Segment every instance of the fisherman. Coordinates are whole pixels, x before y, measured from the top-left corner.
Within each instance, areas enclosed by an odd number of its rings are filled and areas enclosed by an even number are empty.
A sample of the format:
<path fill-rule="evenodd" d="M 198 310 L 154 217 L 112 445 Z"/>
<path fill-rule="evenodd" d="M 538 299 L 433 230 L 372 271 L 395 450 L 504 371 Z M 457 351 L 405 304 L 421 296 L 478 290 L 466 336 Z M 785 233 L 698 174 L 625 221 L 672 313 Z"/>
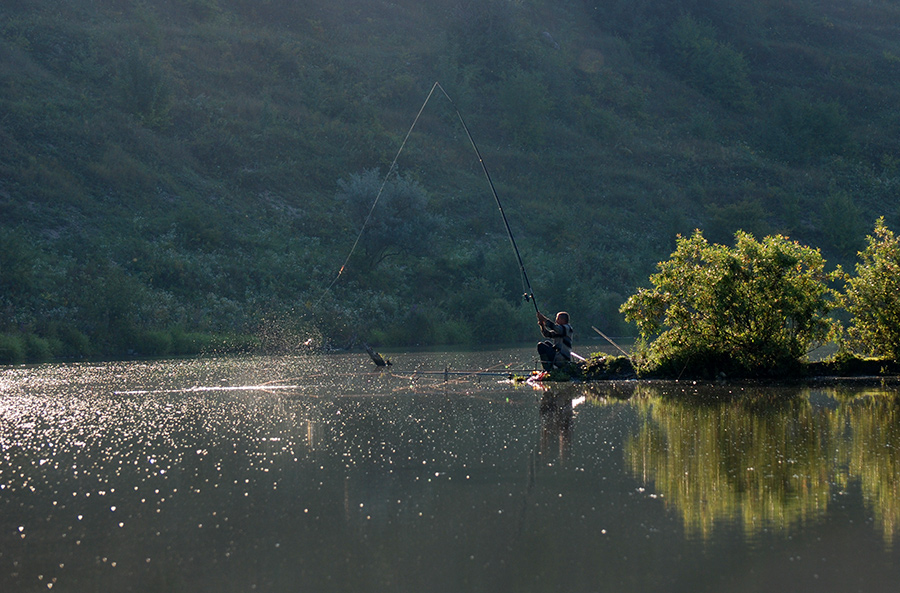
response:
<path fill-rule="evenodd" d="M 541 363 L 545 371 L 550 371 L 554 368 L 561 368 L 572 359 L 572 338 L 574 331 L 569 322 L 569 316 L 567 312 L 559 312 L 556 316 L 555 322 L 538 311 L 537 317 L 542 335 L 548 339 L 539 343 L 537 347 Z"/>

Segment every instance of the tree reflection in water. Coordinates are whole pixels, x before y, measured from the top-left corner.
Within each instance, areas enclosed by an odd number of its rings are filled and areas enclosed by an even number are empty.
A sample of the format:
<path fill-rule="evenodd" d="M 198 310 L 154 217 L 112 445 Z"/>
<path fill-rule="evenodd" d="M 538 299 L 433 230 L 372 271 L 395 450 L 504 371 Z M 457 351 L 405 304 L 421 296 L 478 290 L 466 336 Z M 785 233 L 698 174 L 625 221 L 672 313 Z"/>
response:
<path fill-rule="evenodd" d="M 846 397 L 834 390 L 756 388 L 684 387 L 672 385 L 639 385 L 631 402 L 640 415 L 639 428 L 625 442 L 625 461 L 631 472 L 646 483 L 652 482 L 667 504 L 681 515 L 687 535 L 708 539 L 717 523 L 738 522 L 750 539 L 764 530 L 790 530 L 821 517 L 836 494 L 858 483 L 889 548 L 900 525 L 900 407 L 895 392 L 876 389 Z"/>
<path fill-rule="evenodd" d="M 859 480 L 867 504 L 873 510 L 877 524 L 882 527 L 886 543 L 892 545 L 894 536 L 900 528 L 900 401 L 895 397 L 886 397 L 876 392 L 861 398 L 840 400 L 840 424 L 846 423 L 850 430 L 849 451 L 843 452 L 846 459 L 847 473 L 843 480 Z"/>

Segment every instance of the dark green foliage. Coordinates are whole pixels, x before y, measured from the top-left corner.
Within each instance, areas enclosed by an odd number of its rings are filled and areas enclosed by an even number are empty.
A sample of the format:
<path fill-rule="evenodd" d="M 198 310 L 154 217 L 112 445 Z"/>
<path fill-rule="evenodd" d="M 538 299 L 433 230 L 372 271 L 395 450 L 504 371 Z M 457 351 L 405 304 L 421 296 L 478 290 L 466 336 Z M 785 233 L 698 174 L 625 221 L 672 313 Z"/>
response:
<path fill-rule="evenodd" d="M 779 236 L 770 236 L 759 242 L 743 232 L 737 232 L 735 248 L 708 243 L 698 230 L 689 238 L 679 238 L 677 248 L 669 260 L 659 264 L 659 272 L 650 277 L 653 288 L 640 290 L 623 304 L 622 311 L 628 320 L 636 323 L 645 346 L 645 371 L 657 369 L 669 374 L 714 375 L 720 372 L 745 375 L 781 371 L 794 367 L 811 348 L 828 340 L 833 324 L 825 317 L 832 307 L 833 291 L 827 286 L 833 275 L 824 273 L 824 260 L 818 251 Z"/>
<path fill-rule="evenodd" d="M 14 335 L 0 333 L 0 364 L 18 363 L 23 362 L 26 358 L 26 348 L 21 336 L 13 334 Z"/>
<path fill-rule="evenodd" d="M 38 279 L 35 274 L 35 268 L 39 257 L 33 244 L 24 232 L 11 229 L 0 228 L 0 300 L 0 305 L 7 300 L 7 306 L 21 298 L 25 297 L 33 292 L 38 286 Z"/>
<path fill-rule="evenodd" d="M 589 358 L 578 366 L 579 370 L 578 377 L 587 380 L 616 380 L 631 379 L 636 377 L 636 371 L 632 362 L 628 357 L 622 356 L 614 356 L 602 354 L 594 354 Z"/>
<path fill-rule="evenodd" d="M 676 72 L 686 81 L 699 90 L 729 107 L 747 110 L 754 106 L 755 101 L 753 88 L 749 79 L 749 68 L 742 54 L 725 43 L 718 41 L 715 29 L 699 22 L 690 16 L 684 15 L 675 22 L 670 33 L 671 55 L 670 59 Z"/>
<path fill-rule="evenodd" d="M 740 229 L 754 236 L 764 236 L 768 230 L 766 219 L 767 213 L 765 207 L 757 200 L 743 200 L 739 202 L 721 205 L 711 204 L 707 207 L 708 222 L 704 227 L 704 233 L 712 242 L 724 242 L 730 239 L 736 229 Z"/>
<path fill-rule="evenodd" d="M 377 169 L 370 169 L 338 181 L 337 201 L 349 216 L 352 228 L 361 229 L 360 245 L 365 251 L 367 269 L 371 270 L 387 258 L 404 253 L 428 254 L 430 243 L 429 238 L 441 220 L 427 211 L 428 196 L 421 184 L 414 180 L 402 177 L 399 173 L 386 177 Z"/>
<path fill-rule="evenodd" d="M 92 352 L 89 338 L 83 333 L 71 325 L 66 324 L 61 326 L 54 325 L 50 327 L 48 332 L 60 347 L 53 355 L 64 358 L 83 358 L 91 356 Z"/>
<path fill-rule="evenodd" d="M 16 357 L 41 356 L 76 357 L 195 351 L 193 336 L 254 335 L 239 346 L 287 348 L 313 334 L 320 344 L 344 345 L 363 338 L 399 344 L 468 343 L 537 340 L 515 260 L 479 165 L 451 106 L 439 95 L 427 105 L 398 162 L 409 196 L 375 208 L 372 226 L 334 289 L 323 295 L 347 254 L 363 221 L 335 197 L 335 182 L 388 165 L 435 78 L 440 80 L 465 115 L 502 197 L 542 310 L 569 309 L 578 330 L 594 324 L 613 334 L 629 331 L 617 309 L 671 249 L 673 235 L 700 226 L 711 240 L 728 240 L 738 228 L 761 235 L 781 231 L 844 259 L 863 245 L 861 221 L 895 213 L 900 129 L 896 31 L 900 10 L 890 3 L 789 0 L 775 4 L 746 0 L 665 2 L 613 0 L 599 4 L 444 0 L 376 4 L 345 0 L 197 0 L 165 2 L 31 0 L 0 3 L 0 325 Z M 374 193 L 355 202 L 366 212 Z"/>
<path fill-rule="evenodd" d="M 495 81 L 501 78 L 504 74 L 527 62 L 528 56 L 523 50 L 523 41 L 517 25 L 513 5 L 503 0 L 467 0 L 454 5 L 447 30 L 447 52 L 451 54 L 458 65 L 463 68 L 470 67 L 475 70 L 480 81 Z"/>
<path fill-rule="evenodd" d="M 847 193 L 839 192 L 828 196 L 823 205 L 821 226 L 826 238 L 837 253 L 841 255 L 854 255 L 862 245 L 863 241 L 864 225 L 861 211 Z"/>
<path fill-rule="evenodd" d="M 895 361 L 900 360 L 900 240 L 885 224 L 883 218 L 879 218 L 872 235 L 867 237 L 867 247 L 859 254 L 860 260 L 856 265 L 856 276 L 848 278 L 843 300 L 844 306 L 852 316 L 847 338 L 847 346 L 853 351 L 887 358 Z"/>
<path fill-rule="evenodd" d="M 50 341 L 41 337 L 31 334 L 24 335 L 24 347 L 26 359 L 36 361 L 43 361 L 50 360 L 55 353 Z"/>
<path fill-rule="evenodd" d="M 851 150 L 847 110 L 835 100 L 811 100 L 804 98 L 804 92 L 793 88 L 790 92 L 782 94 L 772 105 L 770 118 L 772 125 L 768 129 L 770 150 L 779 155 L 790 160 L 801 161 L 814 157 L 847 153 Z"/>
<path fill-rule="evenodd" d="M 541 145 L 545 139 L 549 114 L 552 106 L 552 100 L 539 74 L 515 69 L 504 76 L 498 85 L 497 97 L 500 111 L 503 115 L 500 121 L 501 128 L 512 137 L 515 142 L 526 147 L 536 147 Z"/>
<path fill-rule="evenodd" d="M 159 62 L 146 57 L 140 49 L 133 49 L 118 67 L 116 84 L 119 94 L 119 99 L 124 110 L 134 116 L 144 125 L 151 127 L 163 127 L 169 123 L 172 104 L 172 91 Z"/>
<path fill-rule="evenodd" d="M 611 0 L 606 2 L 598 3 L 594 8 L 592 15 L 595 21 L 602 30 L 607 30 L 627 38 L 633 46 L 642 51 L 650 51 L 656 49 L 660 41 L 662 31 L 672 23 L 678 14 L 679 7 L 673 2 L 660 2 L 656 0 Z"/>
<path fill-rule="evenodd" d="M 840 377 L 876 377 L 886 375 L 900 375 L 900 363 L 895 359 L 861 357 L 853 354 L 846 350 L 841 350 L 834 356 L 826 360 L 810 362 L 804 368 L 805 374 L 810 377 L 825 377 L 829 376 Z"/>

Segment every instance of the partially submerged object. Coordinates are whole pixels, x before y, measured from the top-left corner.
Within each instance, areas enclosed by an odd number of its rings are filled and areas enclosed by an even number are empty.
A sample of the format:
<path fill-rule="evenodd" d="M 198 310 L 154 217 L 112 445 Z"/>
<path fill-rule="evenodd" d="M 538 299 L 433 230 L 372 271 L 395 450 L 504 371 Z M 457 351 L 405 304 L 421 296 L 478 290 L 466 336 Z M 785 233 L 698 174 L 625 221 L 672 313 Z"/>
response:
<path fill-rule="evenodd" d="M 369 345 L 366 343 L 362 344 L 373 361 L 378 367 L 382 367 L 391 366 L 391 361 L 383 357 L 378 353 Z"/>

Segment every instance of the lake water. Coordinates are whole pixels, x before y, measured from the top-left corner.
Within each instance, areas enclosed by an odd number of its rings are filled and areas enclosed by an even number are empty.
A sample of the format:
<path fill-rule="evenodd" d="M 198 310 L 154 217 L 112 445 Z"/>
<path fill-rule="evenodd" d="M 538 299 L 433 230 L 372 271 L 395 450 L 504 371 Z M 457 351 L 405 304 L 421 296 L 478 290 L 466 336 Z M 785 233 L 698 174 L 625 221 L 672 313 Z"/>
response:
<path fill-rule="evenodd" d="M 0 368 L 0 592 L 331 592 L 636 592 L 769 591 L 896 592 L 900 577 L 900 402 L 896 387 L 793 388 L 624 382 L 539 388 L 503 380 L 503 370 L 532 368 L 530 349 L 467 353 L 397 354 L 390 372 L 378 372 L 364 353 L 313 356 L 228 358 Z M 462 375 L 473 369 L 491 369 L 499 374 Z"/>

